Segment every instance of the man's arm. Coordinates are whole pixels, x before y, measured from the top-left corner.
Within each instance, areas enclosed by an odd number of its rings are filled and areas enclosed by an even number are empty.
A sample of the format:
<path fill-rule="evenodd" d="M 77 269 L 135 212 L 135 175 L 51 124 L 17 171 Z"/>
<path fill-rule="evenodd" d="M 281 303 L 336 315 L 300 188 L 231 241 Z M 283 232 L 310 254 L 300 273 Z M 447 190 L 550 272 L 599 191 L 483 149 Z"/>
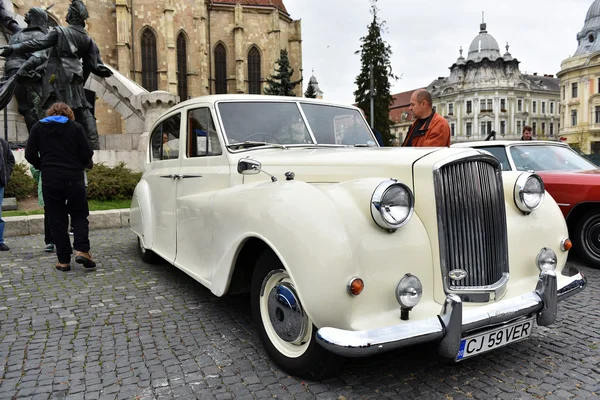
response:
<path fill-rule="evenodd" d="M 37 127 L 38 126 L 34 125 L 31 130 L 26 146 L 25 151 L 25 159 L 32 165 L 37 169 L 40 170 L 40 163 L 39 150 L 37 140 Z"/>
<path fill-rule="evenodd" d="M 28 53 L 33 53 L 37 51 L 46 49 L 55 46 L 58 42 L 58 28 L 55 28 L 45 35 L 39 38 L 8 46 L 3 46 L 1 50 L 0 55 L 5 57 L 10 55 L 14 52 L 19 54 Z"/>

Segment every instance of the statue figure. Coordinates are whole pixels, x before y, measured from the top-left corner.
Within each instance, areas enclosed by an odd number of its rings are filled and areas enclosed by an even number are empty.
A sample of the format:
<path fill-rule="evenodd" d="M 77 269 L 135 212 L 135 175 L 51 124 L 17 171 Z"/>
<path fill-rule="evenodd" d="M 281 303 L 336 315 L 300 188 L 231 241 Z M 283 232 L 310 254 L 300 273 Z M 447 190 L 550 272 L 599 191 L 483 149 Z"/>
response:
<path fill-rule="evenodd" d="M 42 101 L 43 97 L 42 78 L 44 74 L 44 68 L 47 57 L 47 50 L 40 50 L 33 58 L 31 53 L 14 53 L 6 59 L 5 68 L 5 78 L 10 78 L 17 74 L 14 94 L 18 103 L 18 111 L 24 118 L 29 132 L 33 125 L 45 115 Z M 25 20 L 27 27 L 15 33 L 10 39 L 9 44 L 13 45 L 33 39 L 39 38 L 45 35 L 47 31 L 48 16 L 45 10 L 41 8 L 31 8 L 25 16 Z"/>
<path fill-rule="evenodd" d="M 0 0 L 0 20 L 5 29 L 7 29 L 9 34 L 15 34 L 21 29 L 17 22 L 11 17 L 4 7 L 4 1 Z"/>
<path fill-rule="evenodd" d="M 68 10 L 66 20 L 69 25 L 65 27 L 56 27 L 42 37 L 13 45 L 5 46 L 0 49 L 0 55 L 5 57 L 13 54 L 32 53 L 32 63 L 37 63 L 33 58 L 39 56 L 38 50 L 50 49 L 43 83 L 43 107 L 47 108 L 52 104 L 58 101 L 64 102 L 71 107 L 75 114 L 76 121 L 83 125 L 93 150 L 99 149 L 99 142 L 96 121 L 91 111 L 92 105 L 87 101 L 83 87 L 90 73 L 103 77 L 108 77 L 112 75 L 111 70 L 103 64 L 97 45 L 85 29 L 85 22 L 89 15 L 85 4 L 79 0 L 73 0 Z"/>

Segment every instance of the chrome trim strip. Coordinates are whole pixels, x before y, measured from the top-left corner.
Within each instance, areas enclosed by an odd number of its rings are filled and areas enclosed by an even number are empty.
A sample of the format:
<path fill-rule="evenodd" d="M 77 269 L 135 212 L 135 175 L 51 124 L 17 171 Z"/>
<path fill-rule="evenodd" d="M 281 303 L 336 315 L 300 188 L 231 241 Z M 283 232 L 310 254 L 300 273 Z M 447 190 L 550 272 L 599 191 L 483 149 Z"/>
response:
<path fill-rule="evenodd" d="M 346 357 L 363 357 L 420 343 L 440 340 L 439 351 L 443 357 L 454 358 L 458 353 L 458 349 L 462 337 L 475 330 L 487 329 L 538 313 L 538 324 L 544 326 L 552 321 L 556 314 L 557 303 L 584 289 L 587 283 L 585 276 L 576 269 L 572 268 L 566 271 L 570 278 L 558 288 L 556 274 L 544 272 L 540 273 L 538 287 L 533 291 L 520 296 L 475 308 L 463 309 L 461 299 L 452 294 L 448 295 L 439 316 L 418 321 L 407 322 L 388 327 L 361 331 L 344 330 L 330 327 L 323 327 L 318 330 L 316 336 L 317 342 L 327 350 Z"/>
<path fill-rule="evenodd" d="M 570 207 L 571 205 L 572 204 L 561 203 L 557 203 L 558 206 L 563 207 Z"/>

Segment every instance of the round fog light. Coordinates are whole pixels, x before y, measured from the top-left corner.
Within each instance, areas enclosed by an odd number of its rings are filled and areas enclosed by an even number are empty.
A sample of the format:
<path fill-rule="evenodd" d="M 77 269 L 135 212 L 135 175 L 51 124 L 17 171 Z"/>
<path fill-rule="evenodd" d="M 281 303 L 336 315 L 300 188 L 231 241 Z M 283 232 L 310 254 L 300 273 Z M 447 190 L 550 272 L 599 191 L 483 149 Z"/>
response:
<path fill-rule="evenodd" d="M 398 302 L 402 307 L 407 308 L 412 308 L 418 304 L 422 296 L 422 285 L 420 280 L 415 276 L 411 274 L 406 274 L 400 281 L 396 289 L 396 297 Z"/>
<path fill-rule="evenodd" d="M 557 266 L 557 258 L 556 254 L 552 249 L 546 248 L 542 248 L 537 257 L 536 261 L 538 268 L 542 271 L 554 271 Z"/>

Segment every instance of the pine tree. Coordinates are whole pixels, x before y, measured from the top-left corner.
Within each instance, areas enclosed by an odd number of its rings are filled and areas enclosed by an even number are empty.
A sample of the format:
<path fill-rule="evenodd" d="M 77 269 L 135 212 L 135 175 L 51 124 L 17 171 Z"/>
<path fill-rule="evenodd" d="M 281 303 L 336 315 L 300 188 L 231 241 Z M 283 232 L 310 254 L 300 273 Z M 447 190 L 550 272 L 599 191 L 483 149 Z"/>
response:
<path fill-rule="evenodd" d="M 361 43 L 360 49 L 356 53 L 361 55 L 361 71 L 354 82 L 358 88 L 354 93 L 356 105 L 363 110 L 368 121 L 370 121 L 370 65 L 373 65 L 374 89 L 374 128 L 382 133 L 384 144 L 389 145 L 393 137 L 390 131 L 390 127 L 393 123 L 389 117 L 389 108 L 393 100 L 390 91 L 391 86 L 390 78 L 397 81 L 398 77 L 393 74 L 390 59 L 392 53 L 390 45 L 383 40 L 381 34 L 384 29 L 385 21 L 380 21 L 378 15 L 377 0 L 371 0 L 371 12 L 373 19 L 368 28 L 368 34 L 360 39 Z"/>
<path fill-rule="evenodd" d="M 264 91 L 266 95 L 291 96 L 295 96 L 294 89 L 302 80 L 292 81 L 294 70 L 290 65 L 287 49 L 282 49 L 280 52 L 280 58 L 275 62 L 278 66 L 275 70 L 276 73 L 271 75 L 270 77 L 266 79 L 268 85 Z"/>
<path fill-rule="evenodd" d="M 307 98 L 317 98 L 317 94 L 315 89 L 312 83 L 309 82 L 306 92 L 304 93 L 304 97 Z"/>

